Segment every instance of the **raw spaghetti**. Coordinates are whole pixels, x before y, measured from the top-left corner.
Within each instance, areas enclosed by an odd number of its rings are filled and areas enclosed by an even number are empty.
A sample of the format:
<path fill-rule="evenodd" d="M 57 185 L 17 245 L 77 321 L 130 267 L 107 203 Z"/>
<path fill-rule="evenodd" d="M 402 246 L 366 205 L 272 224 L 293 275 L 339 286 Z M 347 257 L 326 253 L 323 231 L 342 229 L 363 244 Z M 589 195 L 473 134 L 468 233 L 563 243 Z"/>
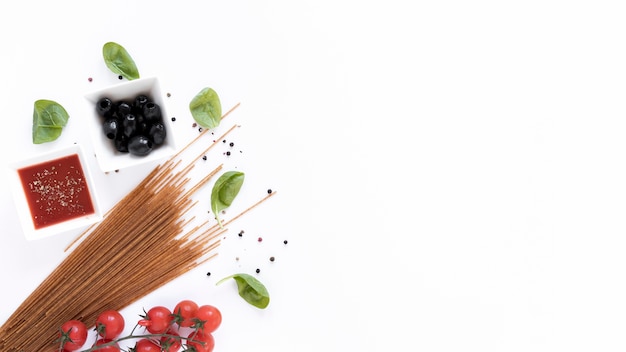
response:
<path fill-rule="evenodd" d="M 191 196 L 223 168 L 221 164 L 198 182 L 192 185 L 189 175 L 200 155 L 187 165 L 182 165 L 180 155 L 188 147 L 200 139 L 206 130 L 179 153 L 155 169 L 128 194 L 113 207 L 99 224 L 88 229 L 70 247 L 75 246 L 67 256 L 15 311 L 0 328 L 0 351 L 16 351 L 35 352 L 56 350 L 60 323 L 73 319 L 79 319 L 88 325 L 94 323 L 98 313 L 106 309 L 120 310 L 215 256 L 215 250 L 219 244 L 219 236 L 225 229 L 206 221 L 196 225 L 191 222 L 196 218 L 184 218 L 195 204 Z M 224 224 L 227 225 L 268 198 L 273 192 Z M 237 126 L 233 126 L 216 141 L 221 140 Z M 205 154 L 215 142 L 201 154 Z"/>

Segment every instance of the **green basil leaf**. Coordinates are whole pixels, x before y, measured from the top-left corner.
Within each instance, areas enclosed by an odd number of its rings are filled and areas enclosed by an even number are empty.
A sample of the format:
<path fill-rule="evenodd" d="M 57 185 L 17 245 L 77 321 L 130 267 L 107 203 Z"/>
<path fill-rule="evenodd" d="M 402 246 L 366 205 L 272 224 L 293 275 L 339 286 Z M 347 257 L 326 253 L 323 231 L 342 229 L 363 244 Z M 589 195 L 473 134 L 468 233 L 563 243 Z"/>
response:
<path fill-rule="evenodd" d="M 140 74 L 134 61 L 124 47 L 114 42 L 106 42 L 103 47 L 102 52 L 106 66 L 113 72 L 129 80 L 132 80 L 140 78 Z"/>
<path fill-rule="evenodd" d="M 227 280 L 232 278 L 236 281 L 239 295 L 248 303 L 258 308 L 263 309 L 269 305 L 270 299 L 269 294 L 265 286 L 256 278 L 250 275 L 242 273 L 238 273 L 227 277 L 217 282 L 218 285 Z"/>
<path fill-rule="evenodd" d="M 61 105 L 54 101 L 42 99 L 35 101 L 34 105 L 32 134 L 32 139 L 34 144 L 40 144 L 53 141 L 57 139 L 61 135 L 63 128 L 67 124 L 69 117 L 68 113 Z"/>
<path fill-rule="evenodd" d="M 228 171 L 223 174 L 214 184 L 211 195 L 211 208 L 221 227 L 221 221 L 219 218 L 219 213 L 230 206 L 240 190 L 244 181 L 245 176 L 243 172 L 237 171 Z"/>
<path fill-rule="evenodd" d="M 222 113 L 220 100 L 218 94 L 211 88 L 204 88 L 192 99 L 189 105 L 189 108 L 193 118 L 202 127 L 209 129 L 219 126 Z"/>

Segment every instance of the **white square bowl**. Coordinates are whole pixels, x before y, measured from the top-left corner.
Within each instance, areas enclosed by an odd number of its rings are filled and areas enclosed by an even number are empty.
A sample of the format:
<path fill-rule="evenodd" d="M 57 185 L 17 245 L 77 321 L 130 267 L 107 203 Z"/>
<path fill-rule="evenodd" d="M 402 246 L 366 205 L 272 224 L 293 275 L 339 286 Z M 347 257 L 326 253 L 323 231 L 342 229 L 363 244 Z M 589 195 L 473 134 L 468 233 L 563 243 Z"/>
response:
<path fill-rule="evenodd" d="M 109 172 L 167 158 L 178 152 L 171 119 L 168 115 L 158 79 L 153 77 L 128 81 L 89 93 L 85 96 L 88 106 L 87 120 L 98 165 L 102 171 Z M 103 130 L 103 118 L 96 112 L 96 104 L 105 96 L 114 102 L 125 101 L 132 103 L 137 95 L 141 94 L 146 95 L 160 107 L 164 126 L 166 131 L 166 135 L 164 143 L 155 147 L 148 155 L 140 156 L 119 152 L 115 147 L 112 140 L 107 138 Z"/>
<path fill-rule="evenodd" d="M 83 150 L 79 145 L 75 144 L 69 147 L 60 148 L 15 162 L 10 163 L 8 176 L 11 187 L 16 208 L 26 239 L 31 240 L 40 239 L 86 227 L 102 220 L 103 216 L 95 190 L 94 182 L 88 168 Z M 71 219 L 56 223 L 37 227 L 27 194 L 32 194 L 39 203 L 32 203 L 34 208 L 42 209 L 40 204 L 44 204 L 51 209 L 65 207 L 77 212 L 86 202 L 80 202 L 73 193 L 86 192 L 93 208 L 93 213 L 84 214 L 74 213 Z M 39 189 L 59 187 L 60 181 L 49 181 L 55 179 L 56 175 L 63 174 L 59 164 L 64 164 L 58 160 L 74 155 L 78 156 L 80 169 L 78 174 L 73 168 L 71 175 L 69 170 L 63 180 L 64 185 L 72 184 L 77 187 L 70 190 L 66 188 L 48 192 L 45 197 L 43 191 L 36 192 L 32 189 L 38 185 Z M 28 175 L 35 175 L 34 171 L 37 171 L 36 181 L 23 180 L 19 171 L 26 168 L 40 166 Z M 46 168 L 41 165 L 50 163 Z"/>

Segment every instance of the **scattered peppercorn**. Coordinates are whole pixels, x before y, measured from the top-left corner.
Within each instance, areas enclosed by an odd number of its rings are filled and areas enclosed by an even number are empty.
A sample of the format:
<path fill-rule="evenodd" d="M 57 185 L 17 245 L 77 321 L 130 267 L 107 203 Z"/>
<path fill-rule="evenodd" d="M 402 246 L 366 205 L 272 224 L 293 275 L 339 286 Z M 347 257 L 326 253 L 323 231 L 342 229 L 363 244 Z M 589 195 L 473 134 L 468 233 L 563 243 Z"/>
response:
<path fill-rule="evenodd" d="M 225 139 L 221 142 L 226 143 L 226 140 Z"/>
<path fill-rule="evenodd" d="M 263 239 L 261 238 L 263 237 L 259 237 L 258 240 L 258 242 L 262 242 Z"/>
<path fill-rule="evenodd" d="M 118 77 L 119 80 L 122 80 L 123 78 L 122 74 L 121 76 L 120 74 Z"/>
<path fill-rule="evenodd" d="M 282 242 L 286 245 L 288 242 L 289 241 L 285 240 Z"/>
<path fill-rule="evenodd" d="M 206 161 L 207 160 L 207 156 L 205 155 L 201 158 Z"/>
<path fill-rule="evenodd" d="M 171 120 L 171 121 L 175 122 L 173 121 L 176 121 L 176 117 L 172 117 Z"/>
<path fill-rule="evenodd" d="M 232 147 L 234 146 L 234 142 L 230 142 L 229 146 Z"/>
<path fill-rule="evenodd" d="M 260 274 L 260 270 L 258 267 L 256 270 L 257 275 L 259 272 Z"/>
<path fill-rule="evenodd" d="M 231 154 L 230 150 L 229 152 L 228 150 L 226 153 L 227 156 L 230 156 Z"/>
<path fill-rule="evenodd" d="M 197 123 L 195 121 L 192 125 L 193 128 L 197 127 Z"/>
<path fill-rule="evenodd" d="M 211 276 L 211 273 L 209 272 L 208 271 L 206 275 L 208 276 Z"/>
<path fill-rule="evenodd" d="M 201 127 L 197 129 L 199 130 L 197 131 L 202 132 L 203 130 L 203 128 Z"/>
<path fill-rule="evenodd" d="M 238 234 L 239 237 L 242 237 L 244 233 L 244 232 L 242 229 Z"/>
<path fill-rule="evenodd" d="M 92 82 L 93 80 L 92 76 L 91 78 L 90 76 L 88 79 L 89 82 Z"/>
<path fill-rule="evenodd" d="M 167 95 L 167 97 L 171 97 L 171 94 L 169 92 L 165 95 Z"/>
<path fill-rule="evenodd" d="M 275 260 L 275 257 L 273 256 L 268 259 L 272 262 L 276 261 Z"/>
<path fill-rule="evenodd" d="M 270 190 L 269 188 L 267 191 L 268 194 L 271 194 L 272 192 L 271 188 Z"/>
<path fill-rule="evenodd" d="M 121 170 L 118 169 L 116 169 L 115 172 L 117 173 Z"/>

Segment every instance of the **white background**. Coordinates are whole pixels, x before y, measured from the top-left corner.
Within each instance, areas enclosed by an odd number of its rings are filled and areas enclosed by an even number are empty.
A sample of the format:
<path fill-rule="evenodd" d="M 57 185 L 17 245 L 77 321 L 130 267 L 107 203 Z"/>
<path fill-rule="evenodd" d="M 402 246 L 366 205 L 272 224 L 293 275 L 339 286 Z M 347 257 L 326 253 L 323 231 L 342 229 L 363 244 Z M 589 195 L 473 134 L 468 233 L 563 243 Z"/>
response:
<path fill-rule="evenodd" d="M 431 351 L 623 351 L 626 309 L 624 238 L 626 123 L 626 7 L 619 1 L 273 1 L 109 1 L 105 2 L 19 1 L 0 9 L 0 98 L 5 156 L 19 158 L 52 146 L 32 146 L 30 136 L 33 101 L 43 98 L 59 101 L 71 113 L 70 123 L 55 147 L 76 142 L 90 146 L 79 130 L 86 92 L 119 82 L 105 67 L 99 50 L 107 40 L 126 46 L 144 76 L 159 76 L 164 91 L 171 92 L 170 112 L 178 117 L 176 132 L 185 138 L 194 134 L 186 104 L 201 87 L 210 86 L 218 91 L 225 107 L 243 103 L 231 120 L 242 125 L 236 140 L 244 151 L 228 162 L 247 171 L 244 201 L 271 187 L 279 193 L 239 225 L 252 235 L 239 239 L 232 228 L 216 259 L 123 311 L 129 317 L 154 304 L 172 305 L 184 297 L 219 306 L 225 321 L 216 335 L 216 351 L 369 351 L 392 350 Z M 72 233 L 30 243 L 23 238 L 8 188 L 2 187 L 1 299 L 0 318 L 4 320 L 63 257 L 63 248 L 77 235 Z M 272 296 L 272 305 L 262 312 L 244 304 L 230 287 L 214 286 L 216 280 L 237 270 L 251 272 L 257 267 Z M 141 178 L 144 169 L 97 176 L 99 197 L 108 208 Z M 255 243 L 256 233 L 264 237 L 263 244 Z M 269 265 L 267 256 L 275 254 L 277 261 Z"/>

